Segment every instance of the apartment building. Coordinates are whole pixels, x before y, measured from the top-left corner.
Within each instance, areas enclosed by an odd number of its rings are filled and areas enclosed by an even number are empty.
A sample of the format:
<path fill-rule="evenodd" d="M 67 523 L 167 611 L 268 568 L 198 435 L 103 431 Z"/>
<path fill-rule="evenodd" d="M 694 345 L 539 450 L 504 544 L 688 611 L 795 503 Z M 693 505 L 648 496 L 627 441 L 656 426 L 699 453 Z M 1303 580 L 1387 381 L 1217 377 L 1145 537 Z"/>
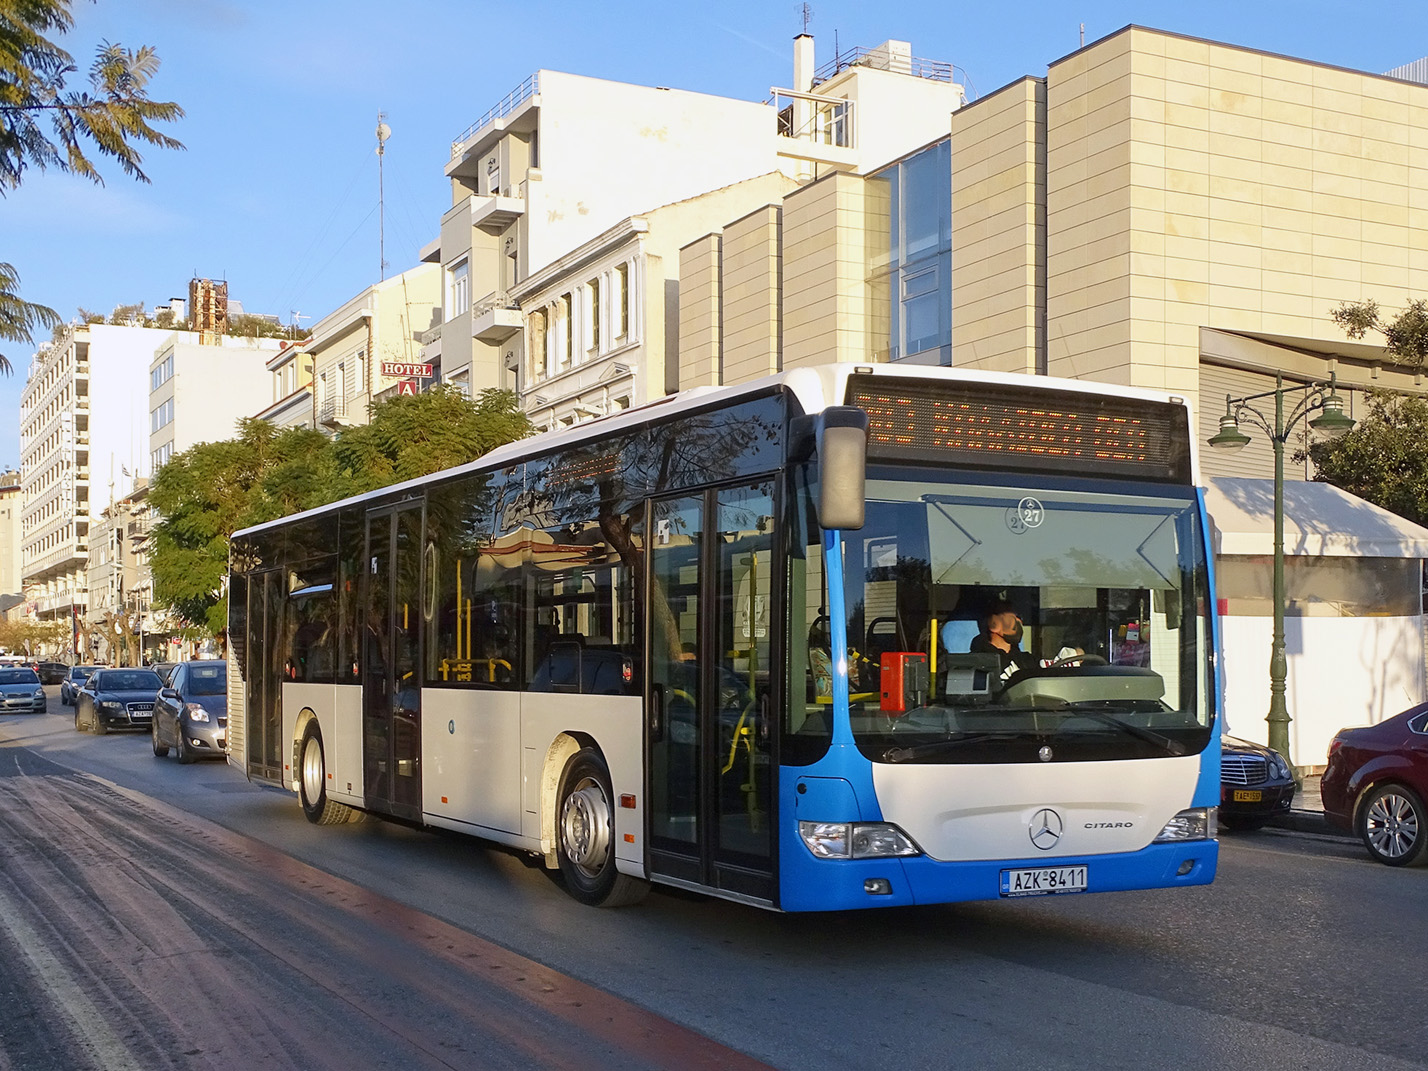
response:
<path fill-rule="evenodd" d="M 735 218 L 779 202 L 786 191 L 833 173 L 861 174 L 949 131 L 951 115 L 966 99 L 950 65 L 913 58 L 909 44 L 891 41 L 822 72 L 815 67 L 812 36 L 795 38 L 792 88 L 774 88 L 766 101 L 743 101 L 672 89 L 634 86 L 545 70 L 537 72 L 455 139 L 446 172 L 452 188 L 452 208 L 443 216 L 440 238 L 422 251 L 423 259 L 443 267 L 441 325 L 424 336 L 426 360 L 470 393 L 496 386 L 520 390 L 524 405 L 544 423 L 570 423 L 620 404 L 659 396 L 679 382 L 668 361 L 678 343 L 679 263 L 674 253 L 699 227 L 723 223 L 709 212 L 723 203 Z M 637 308 L 643 361 L 621 360 L 611 352 L 630 342 L 611 324 Z M 572 378 L 567 374 L 593 356 L 602 366 Z M 618 364 L 621 383 L 595 385 Z M 642 231 L 658 209 L 660 231 Z M 748 184 L 762 179 L 767 189 L 757 198 Z"/>
<path fill-rule="evenodd" d="M 137 479 L 131 491 L 99 510 L 91 521 L 87 568 L 88 606 L 83 618 L 90 643 L 84 656 L 113 665 L 139 665 L 145 656 L 167 650 L 168 636 L 159 630 L 160 623 L 153 606 L 152 576 L 148 562 L 148 541 L 154 519 L 148 503 L 149 480 Z"/>
<path fill-rule="evenodd" d="M 0 596 L 17 595 L 22 592 L 21 573 L 21 534 L 20 519 L 22 498 L 21 493 L 21 474 L 13 469 L 0 472 Z"/>
<path fill-rule="evenodd" d="M 272 382 L 268 365 L 289 344 L 279 339 L 239 337 L 215 334 L 204 345 L 173 335 L 155 350 L 149 369 L 148 427 L 149 471 L 154 473 L 173 455 L 200 443 L 233 438 L 238 420 L 250 416 L 268 403 Z"/>
<path fill-rule="evenodd" d="M 316 420 L 313 403 L 313 359 L 306 341 L 285 346 L 267 359 L 265 366 L 269 374 L 270 386 L 270 399 L 266 405 L 252 412 L 256 418 L 271 422 L 280 428 L 297 427 L 316 427 Z"/>
<path fill-rule="evenodd" d="M 316 323 L 294 361 L 310 361 L 312 425 L 333 433 L 342 427 L 367 423 L 369 404 L 401 389 L 417 390 L 436 374 L 423 369 L 421 336 L 440 322 L 441 269 L 437 265 L 424 263 L 367 288 Z M 284 361 L 273 372 L 288 375 L 291 361 Z"/>
<path fill-rule="evenodd" d="M 77 324 L 67 327 L 52 343 L 42 346 L 31 361 L 20 405 L 21 487 L 21 574 L 27 600 L 39 620 L 67 619 L 74 608 L 87 608 L 88 536 L 94 513 L 128 491 L 135 478 L 149 475 L 149 375 L 154 353 L 176 334 L 166 329 L 100 324 Z"/>

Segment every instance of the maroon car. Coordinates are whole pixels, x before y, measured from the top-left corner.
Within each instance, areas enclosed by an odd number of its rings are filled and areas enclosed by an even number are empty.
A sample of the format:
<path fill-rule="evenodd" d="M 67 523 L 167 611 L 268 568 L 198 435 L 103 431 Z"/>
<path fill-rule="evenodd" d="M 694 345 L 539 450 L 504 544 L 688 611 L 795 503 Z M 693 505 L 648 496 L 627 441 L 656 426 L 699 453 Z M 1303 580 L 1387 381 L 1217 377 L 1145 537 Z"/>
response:
<path fill-rule="evenodd" d="M 1325 817 L 1333 825 L 1356 832 L 1375 859 L 1392 867 L 1428 864 L 1428 710 L 1426 702 L 1376 725 L 1342 729 L 1330 743 L 1328 766 L 1320 781 Z"/>

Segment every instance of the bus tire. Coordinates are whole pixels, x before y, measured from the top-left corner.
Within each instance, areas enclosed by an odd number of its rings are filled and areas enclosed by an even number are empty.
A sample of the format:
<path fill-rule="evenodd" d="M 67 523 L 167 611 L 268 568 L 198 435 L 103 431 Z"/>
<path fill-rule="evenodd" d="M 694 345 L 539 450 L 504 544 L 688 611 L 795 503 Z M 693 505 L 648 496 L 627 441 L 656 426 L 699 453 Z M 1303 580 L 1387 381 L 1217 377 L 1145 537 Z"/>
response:
<path fill-rule="evenodd" d="M 305 728 L 300 747 L 299 792 L 302 808 L 307 819 L 314 824 L 323 825 L 339 824 L 351 820 L 355 810 L 347 806 L 329 799 L 326 792 L 325 754 L 319 726 L 314 720 Z"/>
<path fill-rule="evenodd" d="M 570 757 L 562 774 L 556 825 L 558 861 L 567 890 L 576 899 L 591 906 L 616 907 L 635 903 L 642 899 L 649 890 L 648 882 L 620 873 L 616 867 L 613 805 L 608 768 L 598 749 L 585 748 Z"/>

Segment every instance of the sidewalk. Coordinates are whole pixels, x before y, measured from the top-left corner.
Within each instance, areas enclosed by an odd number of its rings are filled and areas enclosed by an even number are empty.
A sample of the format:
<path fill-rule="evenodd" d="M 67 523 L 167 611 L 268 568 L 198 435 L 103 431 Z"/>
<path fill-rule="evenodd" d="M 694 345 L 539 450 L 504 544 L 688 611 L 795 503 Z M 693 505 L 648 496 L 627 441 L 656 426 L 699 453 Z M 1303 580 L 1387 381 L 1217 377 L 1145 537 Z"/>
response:
<path fill-rule="evenodd" d="M 1319 791 L 1320 777 L 1316 774 L 1307 774 L 1293 799 L 1290 811 L 1285 815 L 1270 820 L 1269 827 L 1340 837 L 1352 837 L 1349 833 L 1328 824 L 1324 818 L 1322 802 Z"/>

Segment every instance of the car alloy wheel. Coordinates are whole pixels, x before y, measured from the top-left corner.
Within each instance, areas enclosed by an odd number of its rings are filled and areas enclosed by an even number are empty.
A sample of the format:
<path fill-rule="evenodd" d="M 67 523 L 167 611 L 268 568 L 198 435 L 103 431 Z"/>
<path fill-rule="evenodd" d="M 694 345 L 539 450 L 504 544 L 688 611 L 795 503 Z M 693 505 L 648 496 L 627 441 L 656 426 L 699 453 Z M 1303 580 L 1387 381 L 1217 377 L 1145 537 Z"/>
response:
<path fill-rule="evenodd" d="M 1362 804 L 1359 813 L 1359 833 L 1371 855 L 1378 861 L 1391 866 L 1417 866 L 1428 862 L 1428 819 L 1423 802 L 1411 789 L 1401 785 L 1386 785 L 1375 788 Z"/>

